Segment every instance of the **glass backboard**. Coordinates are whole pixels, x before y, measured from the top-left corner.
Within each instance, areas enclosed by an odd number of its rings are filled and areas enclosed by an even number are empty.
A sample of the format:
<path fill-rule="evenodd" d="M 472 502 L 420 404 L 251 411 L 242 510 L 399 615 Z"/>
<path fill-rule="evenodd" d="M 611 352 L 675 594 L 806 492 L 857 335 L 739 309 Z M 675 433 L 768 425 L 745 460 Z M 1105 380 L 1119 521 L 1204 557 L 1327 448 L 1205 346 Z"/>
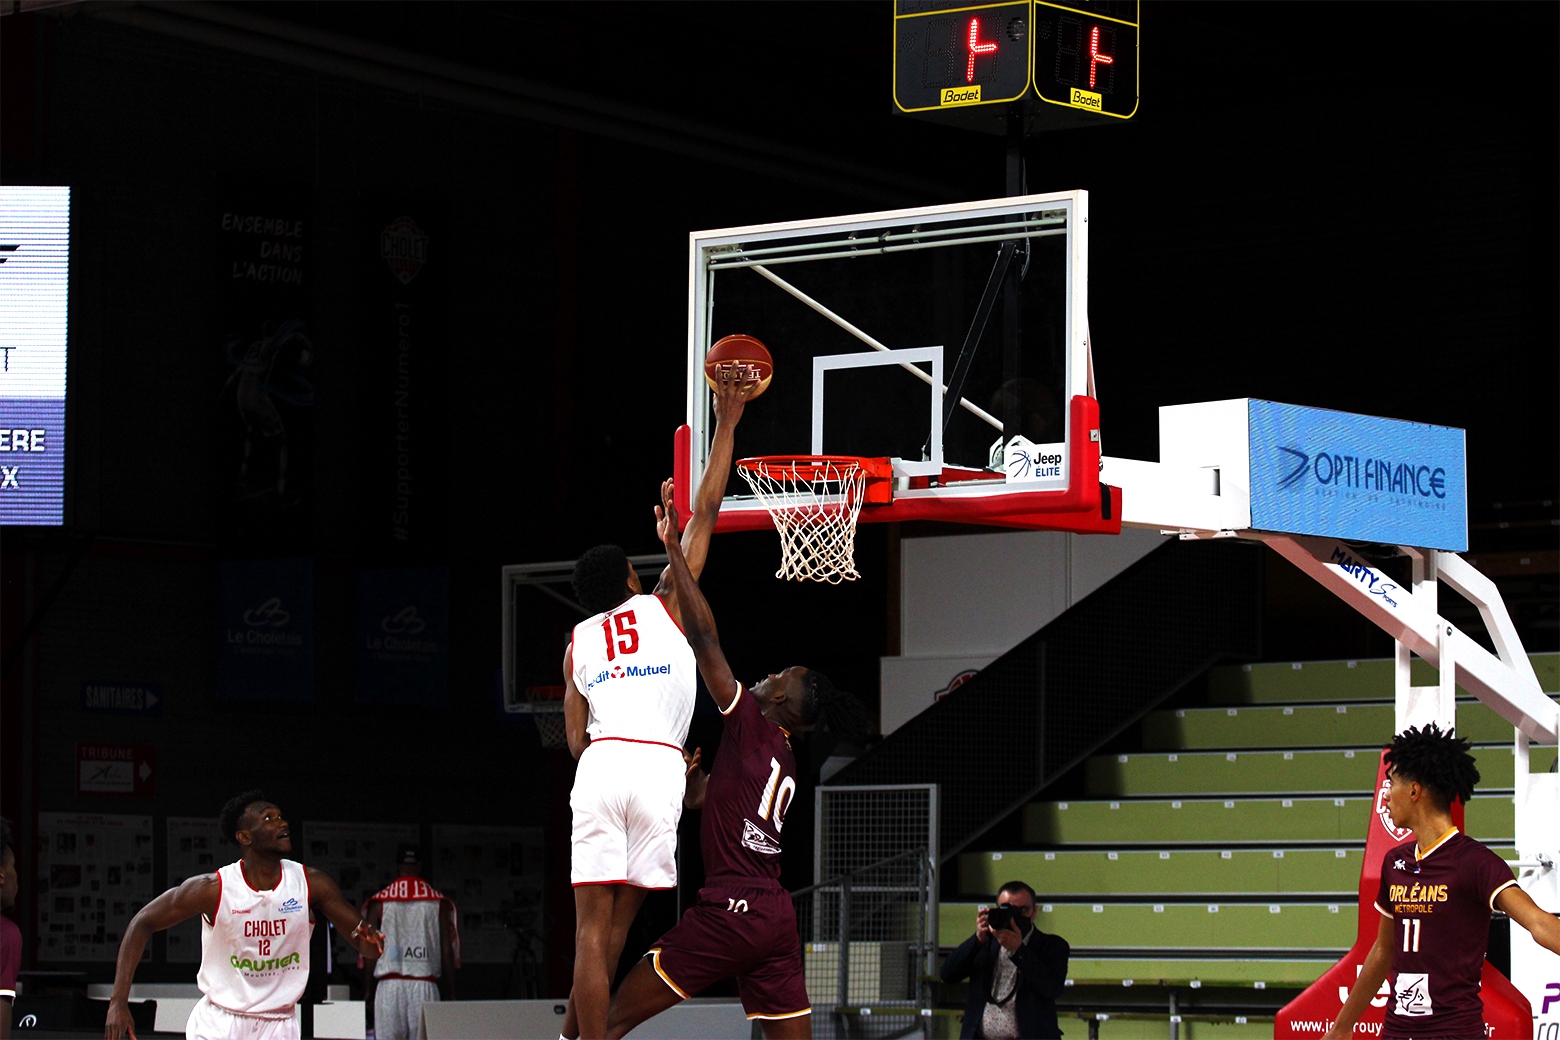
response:
<path fill-rule="evenodd" d="M 768 392 L 748 406 L 736 434 L 736 457 L 831 454 L 891 458 L 895 480 L 892 504 L 864 508 L 862 521 L 919 518 L 965 519 L 1097 505 L 1098 423 L 1090 394 L 1087 334 L 1087 192 L 1075 191 L 695 233 L 690 236 L 687 473 L 678 473 L 682 500 L 701 478 L 714 428 L 702 364 L 711 345 L 725 334 L 744 333 L 760 339 L 774 356 L 775 376 Z M 767 526 L 767 515 L 734 474 L 723 507 L 721 530 Z M 1071 493 L 1079 464 L 1085 465 L 1084 498 Z"/>

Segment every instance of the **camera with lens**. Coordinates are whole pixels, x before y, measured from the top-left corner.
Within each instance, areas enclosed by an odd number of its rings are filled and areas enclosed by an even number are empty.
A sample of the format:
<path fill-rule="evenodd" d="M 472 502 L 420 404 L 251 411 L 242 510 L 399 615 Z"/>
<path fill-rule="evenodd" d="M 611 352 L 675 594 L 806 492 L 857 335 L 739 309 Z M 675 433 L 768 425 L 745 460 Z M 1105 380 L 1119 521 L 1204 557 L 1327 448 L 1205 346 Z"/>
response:
<path fill-rule="evenodd" d="M 1023 916 L 1021 908 L 1009 905 L 1000 905 L 991 907 L 987 911 L 987 925 L 994 930 L 1001 930 L 1016 927 L 1022 932 L 1026 930 L 1027 921 Z"/>

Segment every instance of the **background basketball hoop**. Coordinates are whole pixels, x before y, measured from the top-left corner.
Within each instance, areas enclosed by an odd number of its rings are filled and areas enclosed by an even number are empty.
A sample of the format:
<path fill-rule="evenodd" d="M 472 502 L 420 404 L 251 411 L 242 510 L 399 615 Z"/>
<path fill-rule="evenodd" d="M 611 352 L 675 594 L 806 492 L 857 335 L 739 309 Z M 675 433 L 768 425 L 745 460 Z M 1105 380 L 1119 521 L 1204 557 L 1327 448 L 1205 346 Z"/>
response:
<path fill-rule="evenodd" d="M 735 465 L 768 513 L 780 535 L 782 558 L 776 577 L 794 580 L 811 580 L 835 584 L 860 577 L 854 565 L 854 536 L 861 507 L 867 502 L 888 502 L 891 497 L 891 460 L 844 456 L 811 455 L 807 456 L 771 456 L 739 460 Z"/>

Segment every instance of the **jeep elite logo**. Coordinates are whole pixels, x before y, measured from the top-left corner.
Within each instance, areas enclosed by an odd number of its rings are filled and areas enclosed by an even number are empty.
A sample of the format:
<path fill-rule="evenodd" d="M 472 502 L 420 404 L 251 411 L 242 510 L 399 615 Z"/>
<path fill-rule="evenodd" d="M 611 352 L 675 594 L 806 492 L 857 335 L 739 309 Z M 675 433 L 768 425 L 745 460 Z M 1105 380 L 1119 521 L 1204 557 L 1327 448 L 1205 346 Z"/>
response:
<path fill-rule="evenodd" d="M 428 259 L 428 236 L 422 232 L 411 218 L 403 216 L 395 220 L 381 232 L 381 255 L 387 262 L 391 271 L 403 285 L 408 284 L 417 274 Z"/>
<path fill-rule="evenodd" d="M 1419 500 L 1446 499 L 1446 472 L 1444 467 L 1433 467 L 1420 460 L 1392 460 L 1325 452 L 1311 454 L 1288 446 L 1278 446 L 1283 462 L 1287 467 L 1276 487 L 1284 491 L 1313 482 L 1321 488 L 1356 493 L 1385 493 Z"/>

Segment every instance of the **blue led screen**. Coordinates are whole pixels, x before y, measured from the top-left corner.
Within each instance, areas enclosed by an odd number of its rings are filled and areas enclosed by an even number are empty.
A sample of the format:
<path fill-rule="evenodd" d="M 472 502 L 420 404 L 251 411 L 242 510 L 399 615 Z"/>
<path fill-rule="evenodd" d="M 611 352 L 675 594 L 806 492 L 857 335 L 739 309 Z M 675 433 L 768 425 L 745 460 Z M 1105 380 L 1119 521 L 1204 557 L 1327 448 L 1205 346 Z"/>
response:
<path fill-rule="evenodd" d="M 1457 551 L 1468 548 L 1465 433 L 1460 429 L 1250 399 L 1249 414 L 1252 528 L 1256 529 Z"/>
<path fill-rule="evenodd" d="M 0 526 L 63 524 L 69 241 L 69 188 L 63 187 L 0 185 Z"/>

